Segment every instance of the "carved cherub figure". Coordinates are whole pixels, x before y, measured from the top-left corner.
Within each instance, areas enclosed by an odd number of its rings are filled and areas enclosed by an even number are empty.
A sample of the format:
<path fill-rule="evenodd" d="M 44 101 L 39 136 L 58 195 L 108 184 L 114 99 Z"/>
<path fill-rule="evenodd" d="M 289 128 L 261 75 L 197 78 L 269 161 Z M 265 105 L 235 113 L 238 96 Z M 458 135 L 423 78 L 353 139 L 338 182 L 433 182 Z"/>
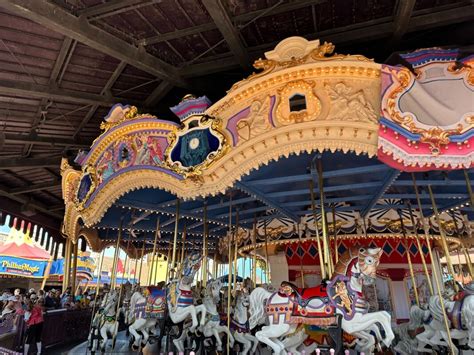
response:
<path fill-rule="evenodd" d="M 337 297 L 339 297 L 341 301 L 338 305 L 346 310 L 347 315 L 351 316 L 353 312 L 352 307 L 352 300 L 349 295 L 348 292 L 346 285 L 343 281 L 340 281 L 336 283 L 335 288 L 336 291 L 333 297 L 334 301 Z"/>

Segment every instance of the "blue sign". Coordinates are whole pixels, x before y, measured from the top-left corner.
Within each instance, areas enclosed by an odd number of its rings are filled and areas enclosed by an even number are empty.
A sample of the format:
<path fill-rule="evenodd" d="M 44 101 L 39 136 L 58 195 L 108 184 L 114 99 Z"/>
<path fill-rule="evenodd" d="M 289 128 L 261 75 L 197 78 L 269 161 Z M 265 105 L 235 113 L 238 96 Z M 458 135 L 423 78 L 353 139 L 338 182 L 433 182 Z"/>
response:
<path fill-rule="evenodd" d="M 39 261 L 20 258 L 8 256 L 0 256 L 0 274 L 4 274 L 8 275 L 28 277 L 43 277 L 48 261 Z"/>

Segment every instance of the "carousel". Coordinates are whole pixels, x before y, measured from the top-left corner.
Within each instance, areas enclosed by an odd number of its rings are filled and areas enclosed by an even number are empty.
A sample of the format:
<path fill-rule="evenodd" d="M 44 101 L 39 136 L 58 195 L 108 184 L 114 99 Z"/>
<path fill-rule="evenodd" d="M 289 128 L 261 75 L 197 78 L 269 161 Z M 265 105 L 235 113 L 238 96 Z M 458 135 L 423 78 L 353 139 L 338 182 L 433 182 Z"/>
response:
<path fill-rule="evenodd" d="M 142 112 L 139 107 L 119 104 L 113 106 L 101 125 L 103 133 L 71 163 L 64 159 L 61 166 L 63 195 L 66 208 L 62 233 L 67 237 L 66 254 L 76 248 L 80 237 L 97 253 L 112 245 L 126 252 L 125 265 L 143 257 L 168 260 L 164 279 L 158 279 L 152 266 L 148 278 L 133 286 L 119 285 L 112 274 L 110 290 L 97 307 L 88 343 L 91 352 L 105 352 L 115 345 L 121 313 L 125 316 L 132 350 L 146 351 L 152 345 L 160 352 L 295 354 L 361 352 L 365 354 L 392 351 L 403 354 L 439 352 L 466 353 L 474 349 L 474 285 L 451 282 L 457 272 L 474 275 L 469 250 L 473 245 L 473 195 L 470 178 L 474 166 L 473 91 L 472 57 L 463 57 L 458 51 L 432 48 L 399 55 L 398 65 L 379 64 L 364 56 L 336 54 L 333 44 L 291 36 L 254 63 L 257 72 L 233 85 L 222 99 L 213 104 L 206 96 L 187 95 L 170 110 L 181 123 Z"/>

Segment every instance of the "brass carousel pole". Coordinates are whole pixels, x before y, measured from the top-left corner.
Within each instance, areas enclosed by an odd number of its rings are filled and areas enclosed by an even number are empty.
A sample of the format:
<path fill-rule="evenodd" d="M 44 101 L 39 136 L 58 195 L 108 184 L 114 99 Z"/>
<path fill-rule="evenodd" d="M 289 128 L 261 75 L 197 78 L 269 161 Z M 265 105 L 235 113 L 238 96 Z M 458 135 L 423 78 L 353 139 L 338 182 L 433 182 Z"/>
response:
<path fill-rule="evenodd" d="M 407 256 L 408 263 L 412 282 L 412 286 L 414 291 L 415 300 L 418 307 L 420 307 L 420 304 L 416 281 L 414 271 L 407 239 L 406 231 L 403 219 L 402 211 L 399 208 L 398 212 L 400 219 L 400 224 L 402 232 L 403 238 L 403 244 L 405 248 Z"/>
<path fill-rule="evenodd" d="M 90 323 L 89 332 L 89 334 L 91 330 L 94 317 L 97 304 L 97 300 L 100 289 L 100 284 L 102 272 L 103 263 L 105 251 L 105 249 L 103 249 L 101 255 L 99 265 L 99 270 L 97 280 L 96 290 L 94 298 L 94 303 L 92 311 L 92 315 Z"/>
<path fill-rule="evenodd" d="M 338 262 L 338 242 L 337 238 L 336 219 L 336 209 L 334 204 L 332 207 L 333 229 L 334 235 L 334 241 L 335 257 L 336 265 Z"/>
<path fill-rule="evenodd" d="M 428 185 L 428 190 L 430 197 L 433 209 L 434 214 L 437 222 L 441 238 L 441 243 L 446 259 L 449 271 L 454 278 L 455 274 L 450 255 L 450 252 L 447 244 L 446 235 L 443 226 L 441 225 L 441 221 L 438 210 L 432 190 L 431 185 Z M 454 282 L 454 288 L 457 293 L 459 291 L 457 283 Z"/>
<path fill-rule="evenodd" d="M 155 252 L 157 253 L 156 258 L 155 266 L 154 270 L 155 274 L 154 281 L 154 285 L 157 285 L 157 281 L 158 267 L 160 256 L 160 254 L 158 250 Z M 160 224 L 158 220 L 157 227 L 158 238 L 161 239 L 161 237 Z"/>
<path fill-rule="evenodd" d="M 115 249 L 113 265 L 111 279 L 111 289 L 112 291 L 115 287 L 116 277 L 116 273 L 120 248 L 120 244 L 122 236 L 123 217 L 121 217 L 119 225 L 118 236 L 116 245 Z"/>
<path fill-rule="evenodd" d="M 433 252 L 431 247 L 429 234 L 428 225 L 423 214 L 422 206 L 416 181 L 415 175 L 416 174 L 412 173 L 412 177 L 413 185 L 416 197 L 420 215 L 421 220 L 423 224 L 424 233 L 427 246 L 431 262 L 432 264 L 434 259 Z M 453 353 L 455 348 L 451 337 L 450 326 L 450 322 L 447 315 L 445 307 L 441 307 L 443 315 L 444 323 L 448 337 L 448 341 L 450 348 Z M 432 270 L 434 278 L 436 283 L 437 293 L 440 300 L 444 299 L 443 298 L 441 287 L 441 275 L 438 275 L 437 267 L 432 266 Z"/>
<path fill-rule="evenodd" d="M 184 262 L 185 253 L 187 234 L 187 228 L 186 223 L 184 223 L 183 228 L 181 244 L 181 248 L 179 252 L 179 257 L 176 258 L 179 259 L 179 270 L 182 271 Z"/>
<path fill-rule="evenodd" d="M 181 200 L 177 199 L 176 208 L 175 222 L 174 237 L 173 244 L 171 269 L 176 269 L 176 260 L 177 262 L 176 255 L 176 248 L 177 244 L 178 232 L 180 213 L 180 201 Z M 177 270 L 175 270 L 175 274 L 174 276 L 178 275 L 176 274 Z"/>
<path fill-rule="evenodd" d="M 71 262 L 71 257 L 69 254 L 70 244 L 71 240 L 67 236 L 66 241 L 64 244 L 64 264 L 63 283 L 62 287 L 63 289 L 63 293 L 64 293 L 69 285 L 69 272 L 70 274 L 69 265 L 70 260 Z"/>
<path fill-rule="evenodd" d="M 72 244 L 71 240 L 68 236 L 65 244 L 65 258 L 64 265 L 63 286 L 63 294 L 69 286 L 70 284 L 70 272 L 71 252 L 71 244 Z"/>
<path fill-rule="evenodd" d="M 310 184 L 310 188 L 311 204 L 313 215 L 315 232 L 316 234 L 317 245 L 320 264 L 321 271 L 321 275 L 322 279 L 326 279 L 326 271 L 324 263 L 324 258 L 322 250 L 319 232 L 317 220 L 316 205 L 315 206 L 314 184 L 313 180 L 311 177 Z"/>
<path fill-rule="evenodd" d="M 232 252 L 232 195 L 230 195 L 229 214 L 229 221 L 228 244 L 228 277 L 227 300 L 227 328 L 230 333 L 230 319 L 231 297 L 231 281 L 232 281 L 231 277 L 232 257 L 231 258 Z M 227 354 L 231 353 L 230 352 L 230 339 L 231 338 L 227 337 Z"/>
<path fill-rule="evenodd" d="M 303 264 L 303 257 L 299 255 L 300 266 L 301 282 L 302 283 L 301 286 L 303 289 L 305 286 L 305 282 Z M 299 223 L 297 223 L 298 245 L 299 243 L 299 245 L 297 250 L 298 252 L 298 249 L 303 248 L 302 245 L 300 229 Z M 317 229 L 317 226 L 316 227 Z"/>
<path fill-rule="evenodd" d="M 167 284 L 170 279 L 169 276 L 170 263 L 171 251 L 172 250 L 170 244 L 170 242 L 168 242 L 168 246 L 167 261 L 167 265 L 165 278 L 166 284 Z"/>
<path fill-rule="evenodd" d="M 141 280 L 142 270 L 144 254 L 145 250 L 146 241 L 144 238 L 143 242 L 142 251 L 141 253 L 140 264 L 139 270 L 138 283 L 141 287 Z"/>
<path fill-rule="evenodd" d="M 73 244 L 73 251 L 74 253 L 73 258 L 72 273 L 71 278 L 72 276 L 71 291 L 73 298 L 75 297 L 76 293 L 76 277 L 77 269 L 78 249 L 78 240 L 75 241 L 77 242 Z"/>
<path fill-rule="evenodd" d="M 473 209 L 474 211 L 474 195 L 471 184 L 468 172 L 467 170 L 463 170 L 466 182 L 466 184 L 469 196 L 471 209 Z"/>
<path fill-rule="evenodd" d="M 469 274 L 470 274 L 472 278 L 473 274 L 472 266 L 469 255 L 467 252 L 463 242 L 461 238 L 461 231 L 460 231 L 455 219 L 455 214 L 453 210 L 451 214 L 453 220 L 455 229 L 459 240 L 460 241 L 460 245 L 458 248 L 458 257 L 459 267 L 461 270 L 461 266 L 459 254 L 459 247 L 462 250 L 466 260 L 466 264 L 468 268 Z"/>
<path fill-rule="evenodd" d="M 409 201 L 407 201 L 407 205 L 409 210 L 411 222 L 414 228 L 415 238 L 417 245 L 418 251 L 420 254 L 424 271 L 430 292 L 431 297 L 432 296 L 434 295 L 434 291 L 431 278 L 428 269 L 424 253 L 422 247 L 419 234 L 418 233 L 418 229 L 416 223 L 411 205 Z"/>
<path fill-rule="evenodd" d="M 238 270 L 237 266 L 238 252 L 238 241 L 239 221 L 239 211 L 236 207 L 236 219 L 234 231 L 234 256 L 233 265 L 234 263 L 233 270 L 233 287 L 234 293 L 236 292 L 237 288 L 237 274 Z"/>
<path fill-rule="evenodd" d="M 269 264 L 268 244 L 268 237 L 267 232 L 266 221 L 264 221 L 264 227 L 265 245 L 265 259 L 266 259 L 265 263 L 265 267 L 266 283 L 270 283 Z"/>
<path fill-rule="evenodd" d="M 256 287 L 256 268 L 257 270 L 256 263 L 257 262 L 256 259 L 257 259 L 256 254 L 256 244 L 257 224 L 257 218 L 255 214 L 254 218 L 253 231 L 252 241 L 253 245 L 253 249 L 252 274 L 252 279 L 254 287 Z"/>
<path fill-rule="evenodd" d="M 120 284 L 120 289 L 119 294 L 116 311 L 116 314 L 119 314 L 120 305 L 120 301 L 123 293 L 123 287 L 124 275 L 123 273 L 122 280 L 122 281 Z M 124 274 L 126 270 L 128 259 L 128 255 L 130 243 L 130 237 L 127 242 L 127 251 L 125 254 L 124 267 L 123 265 L 124 271 Z"/>
<path fill-rule="evenodd" d="M 157 243 L 160 225 L 160 219 L 158 216 L 155 232 L 155 236 L 154 241 L 152 254 L 151 261 L 151 265 L 148 276 L 148 285 L 150 285 L 152 280 L 154 266 L 155 258 L 156 247 Z"/>
<path fill-rule="evenodd" d="M 318 185 L 320 192 L 320 204 L 322 223 L 323 242 L 324 252 L 324 258 L 327 265 L 327 277 L 330 278 L 333 272 L 333 266 L 332 257 L 330 251 L 330 246 L 328 233 L 327 218 L 325 210 L 325 200 L 323 182 L 323 177 L 322 160 L 318 159 L 317 163 L 318 179 Z"/>
<path fill-rule="evenodd" d="M 207 278 L 208 280 L 207 273 L 208 252 L 207 248 L 208 246 L 207 239 L 208 230 L 207 211 L 207 202 L 204 203 L 203 218 L 203 259 L 202 272 L 203 276 L 202 283 L 202 287 L 206 288 L 207 284 Z"/>

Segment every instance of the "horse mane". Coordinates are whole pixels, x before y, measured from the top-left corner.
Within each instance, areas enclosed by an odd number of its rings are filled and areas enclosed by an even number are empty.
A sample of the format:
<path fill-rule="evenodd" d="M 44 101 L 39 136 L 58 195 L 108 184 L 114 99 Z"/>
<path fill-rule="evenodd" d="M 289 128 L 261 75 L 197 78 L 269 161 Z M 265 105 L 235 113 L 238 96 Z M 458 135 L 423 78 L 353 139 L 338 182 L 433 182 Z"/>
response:
<path fill-rule="evenodd" d="M 344 252 L 341 256 L 339 256 L 337 264 L 335 266 L 334 270 L 334 274 L 347 275 L 347 273 L 358 258 L 359 254 L 359 248 L 354 246 Z"/>

